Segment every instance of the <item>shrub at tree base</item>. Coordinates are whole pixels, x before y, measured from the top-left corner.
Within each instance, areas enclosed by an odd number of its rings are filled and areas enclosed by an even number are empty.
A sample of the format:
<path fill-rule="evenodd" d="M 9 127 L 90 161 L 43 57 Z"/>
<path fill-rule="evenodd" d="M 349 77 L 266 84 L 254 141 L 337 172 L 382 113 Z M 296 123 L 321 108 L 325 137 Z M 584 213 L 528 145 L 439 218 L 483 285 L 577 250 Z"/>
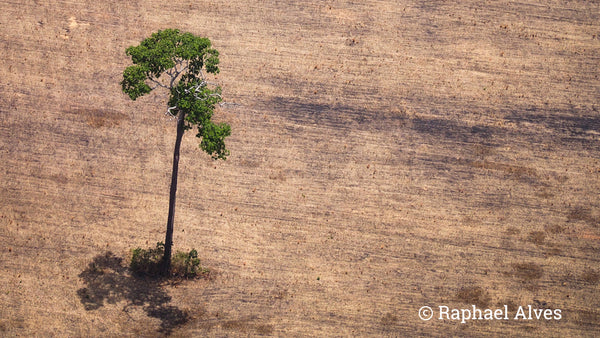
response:
<path fill-rule="evenodd" d="M 155 248 L 144 249 L 138 248 L 132 250 L 130 269 L 134 274 L 139 276 L 156 277 L 161 276 L 161 265 L 165 250 L 164 243 L 158 242 Z M 200 261 L 196 250 L 192 249 L 189 253 L 178 251 L 172 256 L 171 265 L 170 277 L 186 278 L 189 279 L 201 276 L 207 274 L 208 270 L 200 266 Z"/>

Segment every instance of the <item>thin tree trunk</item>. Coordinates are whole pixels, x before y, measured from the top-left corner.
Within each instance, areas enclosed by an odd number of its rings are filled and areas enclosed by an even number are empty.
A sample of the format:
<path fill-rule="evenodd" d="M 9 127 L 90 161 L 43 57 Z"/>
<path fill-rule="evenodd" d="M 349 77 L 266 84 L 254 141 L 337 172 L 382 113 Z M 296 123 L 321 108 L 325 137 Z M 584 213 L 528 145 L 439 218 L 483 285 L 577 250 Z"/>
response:
<path fill-rule="evenodd" d="M 176 194 L 177 187 L 178 167 L 179 161 L 181 140 L 184 133 L 184 120 L 185 114 L 182 112 L 178 112 L 177 133 L 174 151 L 171 183 L 170 190 L 169 206 L 167 226 L 165 241 L 165 247 L 161 271 L 164 276 L 169 276 L 171 265 L 171 256 L 173 241 L 173 236 Z"/>

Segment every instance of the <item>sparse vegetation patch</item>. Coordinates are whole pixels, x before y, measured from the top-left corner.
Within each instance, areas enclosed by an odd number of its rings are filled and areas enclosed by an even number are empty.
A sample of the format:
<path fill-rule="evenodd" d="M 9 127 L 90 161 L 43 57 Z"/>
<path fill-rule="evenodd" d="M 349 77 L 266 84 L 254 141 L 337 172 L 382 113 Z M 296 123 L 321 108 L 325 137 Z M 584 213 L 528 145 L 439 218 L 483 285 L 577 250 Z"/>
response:
<path fill-rule="evenodd" d="M 161 275 L 161 265 L 164 254 L 164 243 L 158 242 L 155 248 L 143 249 L 138 247 L 132 250 L 131 257 L 130 268 L 133 273 L 139 276 L 157 277 Z M 209 274 L 209 270 L 200 266 L 197 250 L 193 249 L 188 252 L 177 251 L 171 258 L 171 271 L 169 277 L 184 278 L 189 279 Z"/>

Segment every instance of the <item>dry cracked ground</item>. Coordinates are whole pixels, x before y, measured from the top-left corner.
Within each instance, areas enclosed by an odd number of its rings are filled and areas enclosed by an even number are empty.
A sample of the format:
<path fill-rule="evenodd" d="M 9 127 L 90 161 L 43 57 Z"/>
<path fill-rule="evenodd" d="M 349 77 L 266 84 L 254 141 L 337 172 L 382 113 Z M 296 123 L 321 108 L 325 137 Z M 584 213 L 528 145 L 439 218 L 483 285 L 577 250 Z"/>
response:
<path fill-rule="evenodd" d="M 0 240 L 0 336 L 451 336 L 595 336 L 600 330 L 600 3 L 596 1 L 341 1 L 30 1 L 0 1 Z M 212 278 L 172 284 L 135 278 L 126 270 L 130 249 L 150 246 L 163 239 L 166 216 L 175 123 L 164 116 L 166 94 L 156 93 L 132 103 L 120 90 L 121 71 L 130 63 L 124 51 L 159 29 L 177 28 L 210 38 L 221 53 L 221 73 L 218 77 L 228 104 L 218 110 L 218 119 L 232 123 L 228 161 L 215 162 L 200 151 L 192 134 L 184 137 L 174 243 L 179 250 L 197 249 Z M 439 315 L 440 305 L 453 309 L 508 309 L 510 319 L 457 320 Z M 560 318 L 514 318 L 520 307 L 559 311 Z M 429 322 L 419 319 L 419 308 L 430 306 L 435 314 Z"/>

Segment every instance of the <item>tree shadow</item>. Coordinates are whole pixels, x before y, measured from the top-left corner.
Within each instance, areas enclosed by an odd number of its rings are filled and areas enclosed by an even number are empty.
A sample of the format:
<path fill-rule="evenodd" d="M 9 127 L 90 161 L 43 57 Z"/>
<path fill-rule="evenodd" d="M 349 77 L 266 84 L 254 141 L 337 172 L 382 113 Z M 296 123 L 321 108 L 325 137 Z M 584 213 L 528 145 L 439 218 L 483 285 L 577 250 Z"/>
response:
<path fill-rule="evenodd" d="M 86 311 L 92 311 L 98 309 L 106 304 L 115 304 L 123 300 L 127 301 L 124 310 L 132 306 L 142 307 L 146 314 L 150 317 L 161 319 L 159 332 L 169 335 L 175 328 L 188 322 L 191 318 L 189 314 L 173 305 L 169 305 L 171 298 L 163 288 L 164 280 L 159 278 L 139 277 L 131 274 L 127 266 L 123 266 L 123 259 L 116 256 L 110 251 L 95 257 L 85 270 L 78 275 L 84 282 L 86 286 L 76 291 Z"/>

